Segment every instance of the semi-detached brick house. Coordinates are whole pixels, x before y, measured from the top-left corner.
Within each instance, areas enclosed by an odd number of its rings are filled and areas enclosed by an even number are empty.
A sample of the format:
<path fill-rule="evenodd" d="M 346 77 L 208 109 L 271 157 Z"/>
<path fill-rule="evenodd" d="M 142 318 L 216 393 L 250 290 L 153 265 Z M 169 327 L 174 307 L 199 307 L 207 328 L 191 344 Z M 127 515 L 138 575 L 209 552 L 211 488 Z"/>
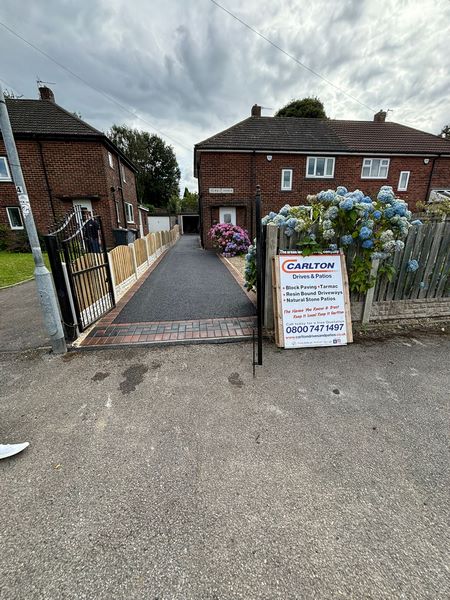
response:
<path fill-rule="evenodd" d="M 376 195 L 381 185 L 391 185 L 398 196 L 407 201 L 413 211 L 418 201 L 427 201 L 432 190 L 450 190 L 450 140 L 391 122 L 385 122 L 386 113 L 381 111 L 375 115 L 373 121 L 358 121 L 273 117 L 261 117 L 261 107 L 254 105 L 249 118 L 197 144 L 194 149 L 194 174 L 198 178 L 202 244 L 209 248 L 211 243 L 207 236 L 209 228 L 217 222 L 230 221 L 247 229 L 253 235 L 255 185 L 261 185 L 264 215 L 272 210 L 277 211 L 285 204 L 297 205 L 306 203 L 306 195 L 343 185 L 350 189 L 360 189 L 369 195 Z"/>
<path fill-rule="evenodd" d="M 136 168 L 104 134 L 56 104 L 51 90 L 43 85 L 40 90 L 41 99 L 7 99 L 6 103 L 37 228 L 40 233 L 47 233 L 50 227 L 75 206 L 83 206 L 102 218 L 107 247 L 114 246 L 113 228 L 134 229 L 144 234 L 148 232 L 146 212 L 138 208 L 135 177 Z M 18 232 L 24 229 L 16 193 L 11 177 L 3 141 L 0 136 L 0 224 Z"/>

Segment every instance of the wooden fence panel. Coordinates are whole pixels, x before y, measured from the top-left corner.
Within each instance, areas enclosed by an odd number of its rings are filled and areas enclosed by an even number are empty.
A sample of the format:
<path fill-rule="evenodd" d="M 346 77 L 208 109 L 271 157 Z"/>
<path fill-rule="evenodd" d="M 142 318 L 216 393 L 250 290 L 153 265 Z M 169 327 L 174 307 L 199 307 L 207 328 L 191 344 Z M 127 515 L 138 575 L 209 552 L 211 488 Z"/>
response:
<path fill-rule="evenodd" d="M 134 244 L 136 257 L 137 266 L 139 266 L 143 264 L 143 263 L 147 261 L 147 250 L 145 240 L 141 238 L 135 240 Z"/>
<path fill-rule="evenodd" d="M 133 260 L 131 254 L 131 249 L 127 246 L 122 245 L 115 248 L 109 252 L 113 268 L 115 281 L 116 285 L 119 285 L 134 274 Z"/>

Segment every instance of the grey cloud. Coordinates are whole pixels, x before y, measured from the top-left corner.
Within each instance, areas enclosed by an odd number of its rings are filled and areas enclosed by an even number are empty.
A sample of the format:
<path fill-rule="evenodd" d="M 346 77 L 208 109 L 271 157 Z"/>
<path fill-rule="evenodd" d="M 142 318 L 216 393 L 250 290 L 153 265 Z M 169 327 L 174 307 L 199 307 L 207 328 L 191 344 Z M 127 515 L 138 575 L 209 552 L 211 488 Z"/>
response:
<path fill-rule="evenodd" d="M 302 68 L 206 0 L 187 2 L 180 0 L 135 0 L 132 5 L 124 0 L 64 2 L 53 0 L 38 3 L 3 0 L 1 19 L 31 41 L 154 125 L 190 148 L 197 142 L 247 116 L 254 102 L 277 109 L 294 97 L 309 95 L 320 96 L 332 118 L 371 119 L 370 112 Z M 447 24 L 450 20 L 450 3 L 437 3 L 432 0 L 342 0 L 332 3 L 322 0 L 307 4 L 296 0 L 249 1 L 223 0 L 225 6 L 312 68 L 374 108 L 393 108 L 390 118 L 436 133 L 450 117 L 448 110 L 450 55 L 447 50 Z M 53 83 L 57 101 L 70 110 L 80 111 L 84 118 L 103 131 L 114 122 L 125 123 L 145 129 L 151 128 L 93 91 L 4 31 L 0 31 L 0 51 L 3 58 L 0 75 L 28 97 L 36 97 L 36 75 Z M 192 175 L 192 153 L 172 142 L 175 147 L 183 174 L 183 184 L 195 185 Z"/>

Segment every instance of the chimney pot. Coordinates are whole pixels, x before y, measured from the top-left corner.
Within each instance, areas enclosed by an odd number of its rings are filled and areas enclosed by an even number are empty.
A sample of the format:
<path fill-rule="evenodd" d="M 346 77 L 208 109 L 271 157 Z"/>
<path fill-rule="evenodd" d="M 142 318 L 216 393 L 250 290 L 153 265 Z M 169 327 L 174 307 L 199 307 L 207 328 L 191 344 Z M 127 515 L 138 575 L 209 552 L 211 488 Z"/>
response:
<path fill-rule="evenodd" d="M 382 110 L 379 111 L 379 112 L 374 115 L 373 121 L 379 123 L 384 123 L 386 119 L 387 112 Z"/>
<path fill-rule="evenodd" d="M 46 100 L 50 101 L 54 103 L 55 101 L 54 93 L 53 92 L 49 87 L 45 86 L 39 86 L 39 92 L 41 101 L 42 100 Z"/>
<path fill-rule="evenodd" d="M 256 117 L 254 116 L 259 117 L 261 116 L 261 106 L 254 104 L 252 107 L 251 112 L 251 116 Z"/>

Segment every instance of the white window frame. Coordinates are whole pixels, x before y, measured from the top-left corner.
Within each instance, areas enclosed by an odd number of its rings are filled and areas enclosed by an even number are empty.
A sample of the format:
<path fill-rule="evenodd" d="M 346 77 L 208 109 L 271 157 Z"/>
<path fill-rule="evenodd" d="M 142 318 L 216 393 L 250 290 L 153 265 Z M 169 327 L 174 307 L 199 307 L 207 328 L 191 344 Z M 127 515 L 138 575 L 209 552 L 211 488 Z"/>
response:
<path fill-rule="evenodd" d="M 10 227 L 13 230 L 22 230 L 24 229 L 23 218 L 22 213 L 20 207 L 16 206 L 12 206 L 14 207 L 6 207 L 6 210 Z M 19 214 L 20 220 L 22 224 L 21 226 L 14 226 L 11 219 L 10 212 L 11 208 L 13 210 L 17 210 Z"/>
<path fill-rule="evenodd" d="M 361 173 L 361 179 L 387 179 L 389 174 L 390 159 L 381 157 L 376 157 L 372 158 L 363 158 Z M 380 170 L 382 167 L 386 167 L 386 176 L 371 176 L 373 175 L 365 176 L 364 173 L 364 169 L 368 167 L 371 172 L 372 166 L 374 160 L 380 160 Z M 383 165 L 382 163 L 384 160 L 387 164 Z"/>
<path fill-rule="evenodd" d="M 232 207 L 223 206 L 219 207 L 219 222 L 221 223 L 225 223 L 225 222 L 224 218 L 225 214 L 230 214 L 231 218 L 230 224 L 235 225 L 237 224 L 237 222 L 236 207 Z"/>
<path fill-rule="evenodd" d="M 120 163 L 121 177 L 123 182 L 126 183 L 126 179 L 125 170 L 122 164 L 123 163 Z"/>
<path fill-rule="evenodd" d="M 326 179 L 326 178 L 330 179 L 334 178 L 335 164 L 335 157 L 319 156 L 308 156 L 306 166 L 306 173 L 305 178 L 315 178 Z M 324 168 L 325 174 L 323 175 L 316 175 L 317 167 L 317 159 L 325 159 L 325 170 Z M 332 171 L 331 175 L 326 175 L 328 161 L 332 161 Z M 310 161 L 314 161 L 314 174 L 309 174 Z"/>
<path fill-rule="evenodd" d="M 125 210 L 127 221 L 127 223 L 135 223 L 134 218 L 134 208 L 132 204 L 133 203 L 125 202 Z M 131 216 L 131 220 L 130 218 Z"/>
<path fill-rule="evenodd" d="M 293 169 L 291 168 L 285 168 L 287 169 L 282 169 L 281 176 L 281 191 L 292 191 L 293 173 Z M 289 181 L 289 186 L 285 186 L 284 177 L 284 175 L 286 172 L 290 174 Z"/>
<path fill-rule="evenodd" d="M 6 169 L 7 175 L 6 177 L 2 177 L 0 174 L 0 181 L 12 181 L 12 180 L 8 163 L 7 159 L 5 156 L 1 156 L 0 159 L 1 162 L 2 160 L 4 164 Z"/>
<path fill-rule="evenodd" d="M 114 169 L 114 164 L 113 157 L 112 153 L 108 151 L 108 160 L 110 168 Z"/>
<path fill-rule="evenodd" d="M 400 191 L 407 191 L 409 182 L 410 175 L 410 171 L 401 171 L 400 173 L 397 190 Z M 402 187 L 401 183 L 403 174 L 404 175 L 406 175 L 406 182 Z"/>

